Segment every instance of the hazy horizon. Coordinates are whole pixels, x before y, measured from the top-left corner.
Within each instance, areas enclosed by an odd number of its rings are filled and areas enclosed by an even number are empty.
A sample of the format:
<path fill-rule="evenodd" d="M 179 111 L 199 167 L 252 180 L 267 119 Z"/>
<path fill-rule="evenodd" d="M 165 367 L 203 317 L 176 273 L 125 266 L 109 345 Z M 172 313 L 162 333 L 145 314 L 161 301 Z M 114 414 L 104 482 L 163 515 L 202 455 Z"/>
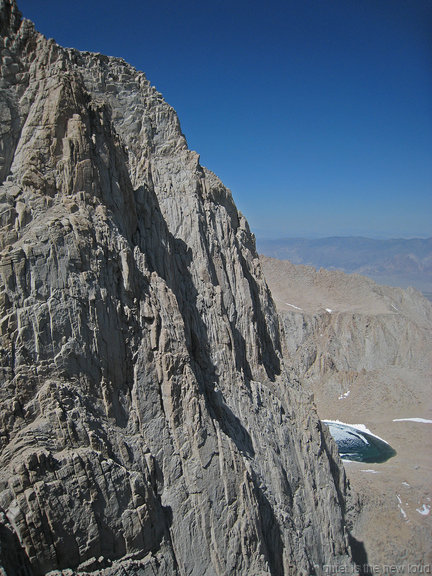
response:
<path fill-rule="evenodd" d="M 275 241 L 287 239 L 305 239 L 309 240 L 335 238 L 362 238 L 374 240 L 413 240 L 417 239 L 422 240 L 427 240 L 432 238 L 432 234 L 404 234 L 400 235 L 394 234 L 375 234 L 366 232 L 338 234 L 332 233 L 301 233 L 297 234 L 285 233 L 279 233 L 263 232 L 259 230 L 252 230 L 257 239 L 264 241 Z"/>
<path fill-rule="evenodd" d="M 357 3 L 338 0 L 319 2 L 308 0 L 301 2 L 276 0 L 269 3 L 219 0 L 210 3 L 124 0 L 121 6 L 113 0 L 62 2 L 55 0 L 17 0 L 22 13 L 35 22 L 37 29 L 62 45 L 122 57 L 144 73 L 177 112 L 190 148 L 200 152 L 202 164 L 217 174 L 232 191 L 236 203 L 257 236 L 356 235 L 388 237 L 419 236 L 432 236 L 432 74 L 432 3 L 426 0 L 411 3 L 400 0 L 385 0 Z"/>

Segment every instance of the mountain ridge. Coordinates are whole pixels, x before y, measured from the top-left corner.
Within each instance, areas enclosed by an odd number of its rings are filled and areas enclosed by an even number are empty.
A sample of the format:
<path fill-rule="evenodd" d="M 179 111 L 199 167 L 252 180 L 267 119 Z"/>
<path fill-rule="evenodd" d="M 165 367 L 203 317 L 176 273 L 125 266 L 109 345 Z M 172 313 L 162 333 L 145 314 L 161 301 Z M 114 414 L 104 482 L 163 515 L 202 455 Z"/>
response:
<path fill-rule="evenodd" d="M 317 268 L 325 268 L 331 270 L 339 269 L 349 273 L 355 273 L 370 277 L 378 283 L 391 285 L 406 288 L 411 285 L 428 294 L 432 294 L 432 238 L 423 239 L 419 238 L 406 239 L 402 238 L 386 239 L 376 239 L 359 236 L 335 236 L 318 239 L 290 238 L 275 240 L 258 240 L 258 250 L 267 256 L 291 261 L 295 264 L 311 265 Z"/>

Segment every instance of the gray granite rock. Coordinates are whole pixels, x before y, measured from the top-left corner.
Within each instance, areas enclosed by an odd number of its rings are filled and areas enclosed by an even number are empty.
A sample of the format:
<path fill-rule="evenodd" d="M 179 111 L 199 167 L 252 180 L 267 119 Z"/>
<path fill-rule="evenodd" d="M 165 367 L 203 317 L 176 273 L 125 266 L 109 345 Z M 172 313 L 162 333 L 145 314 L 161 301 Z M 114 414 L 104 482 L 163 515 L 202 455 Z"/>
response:
<path fill-rule="evenodd" d="M 198 155 L 188 149 L 175 113 L 143 75 L 120 59 L 65 49 L 40 35 L 29 21 L 21 19 L 14 0 L 0 0 L 2 62 L 0 86 L 1 263 L 0 561 L 7 576 L 22 574 L 75 573 L 150 575 L 273 575 L 322 573 L 324 564 L 350 565 L 344 514 L 346 480 L 333 444 L 323 429 L 309 400 L 283 363 L 277 314 L 265 281 L 249 228 L 220 179 L 200 165 Z"/>

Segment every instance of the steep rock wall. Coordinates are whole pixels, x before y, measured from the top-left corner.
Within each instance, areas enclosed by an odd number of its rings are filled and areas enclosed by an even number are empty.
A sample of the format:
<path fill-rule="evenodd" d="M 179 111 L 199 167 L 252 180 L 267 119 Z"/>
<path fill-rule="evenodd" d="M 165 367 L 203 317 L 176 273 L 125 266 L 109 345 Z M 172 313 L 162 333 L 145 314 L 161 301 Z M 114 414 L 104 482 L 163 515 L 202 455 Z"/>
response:
<path fill-rule="evenodd" d="M 323 564 L 349 564 L 344 514 L 345 478 L 333 445 L 298 385 L 288 376 L 282 359 L 278 321 L 245 218 L 237 212 L 230 193 L 214 175 L 200 166 L 198 155 L 188 149 L 175 114 L 144 76 L 121 60 L 64 49 L 37 33 L 30 22 L 22 19 L 13 0 L 0 0 L 2 38 L 0 166 L 1 174 L 1 303 L 0 530 L 0 560 L 8 576 L 68 569 L 116 575 L 122 568 L 129 574 L 275 574 L 322 572 Z"/>

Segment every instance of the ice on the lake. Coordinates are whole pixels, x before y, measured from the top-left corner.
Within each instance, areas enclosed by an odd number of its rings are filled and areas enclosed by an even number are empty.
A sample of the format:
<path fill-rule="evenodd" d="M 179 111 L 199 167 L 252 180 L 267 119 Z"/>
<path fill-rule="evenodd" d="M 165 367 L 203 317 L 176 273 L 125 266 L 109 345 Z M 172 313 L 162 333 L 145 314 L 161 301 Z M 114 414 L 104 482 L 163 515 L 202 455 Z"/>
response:
<path fill-rule="evenodd" d="M 322 420 L 327 426 L 338 447 L 339 453 L 343 460 L 375 463 L 384 462 L 397 453 L 387 442 L 373 434 L 363 425 L 354 425 L 343 423 L 339 421 Z"/>

